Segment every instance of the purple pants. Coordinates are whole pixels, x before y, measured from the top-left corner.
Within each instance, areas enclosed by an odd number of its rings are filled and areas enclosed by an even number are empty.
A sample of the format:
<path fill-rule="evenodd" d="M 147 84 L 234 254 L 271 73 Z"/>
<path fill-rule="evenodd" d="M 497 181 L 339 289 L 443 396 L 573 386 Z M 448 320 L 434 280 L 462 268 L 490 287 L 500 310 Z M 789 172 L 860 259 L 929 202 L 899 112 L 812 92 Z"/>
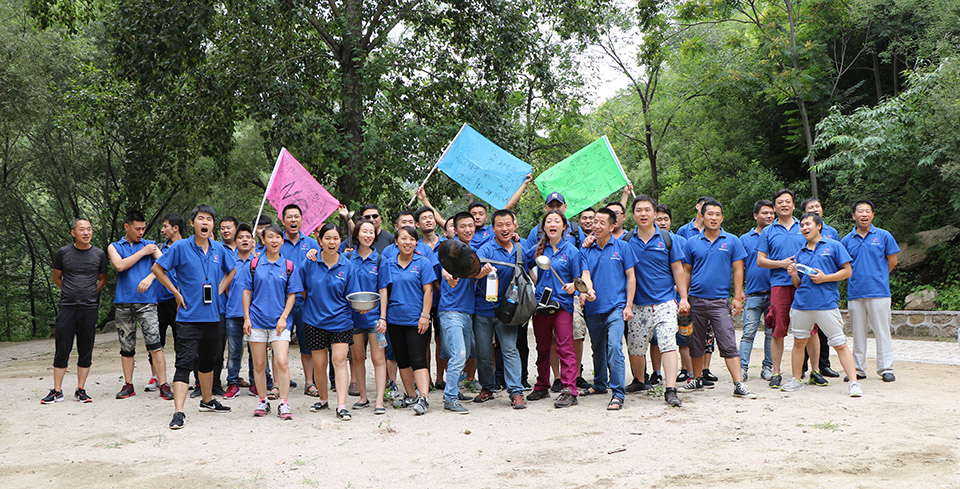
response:
<path fill-rule="evenodd" d="M 573 343 L 573 317 L 571 313 L 562 309 L 552 315 L 542 315 L 536 312 L 533 319 L 534 330 L 537 346 L 537 358 L 536 363 L 538 375 L 534 390 L 548 390 L 550 386 L 550 351 L 552 343 L 555 337 L 557 354 L 559 359 L 561 383 L 572 395 L 577 396 L 576 380 L 578 373 Z"/>

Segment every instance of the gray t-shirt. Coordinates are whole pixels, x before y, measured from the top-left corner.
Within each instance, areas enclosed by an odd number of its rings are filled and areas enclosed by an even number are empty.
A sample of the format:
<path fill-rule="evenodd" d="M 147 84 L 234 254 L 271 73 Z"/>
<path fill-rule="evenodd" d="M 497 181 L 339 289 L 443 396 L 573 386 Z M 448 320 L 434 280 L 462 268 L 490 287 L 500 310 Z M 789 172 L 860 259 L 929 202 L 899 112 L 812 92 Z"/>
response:
<path fill-rule="evenodd" d="M 100 249 L 94 246 L 84 250 L 78 249 L 72 244 L 60 248 L 55 255 L 52 268 L 62 272 L 63 287 L 61 291 L 60 306 L 79 308 L 97 308 L 97 286 L 98 274 L 107 274 L 107 261 L 106 254 Z"/>

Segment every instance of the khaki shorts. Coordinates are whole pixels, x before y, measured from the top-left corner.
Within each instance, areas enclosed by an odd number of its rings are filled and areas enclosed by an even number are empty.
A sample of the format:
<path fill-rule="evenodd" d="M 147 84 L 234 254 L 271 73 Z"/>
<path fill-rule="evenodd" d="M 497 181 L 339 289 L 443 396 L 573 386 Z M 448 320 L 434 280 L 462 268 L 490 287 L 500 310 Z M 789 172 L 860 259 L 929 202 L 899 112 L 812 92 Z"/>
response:
<path fill-rule="evenodd" d="M 583 340 L 587 334 L 587 327 L 583 310 L 578 297 L 574 297 L 573 331 L 573 340 Z"/>

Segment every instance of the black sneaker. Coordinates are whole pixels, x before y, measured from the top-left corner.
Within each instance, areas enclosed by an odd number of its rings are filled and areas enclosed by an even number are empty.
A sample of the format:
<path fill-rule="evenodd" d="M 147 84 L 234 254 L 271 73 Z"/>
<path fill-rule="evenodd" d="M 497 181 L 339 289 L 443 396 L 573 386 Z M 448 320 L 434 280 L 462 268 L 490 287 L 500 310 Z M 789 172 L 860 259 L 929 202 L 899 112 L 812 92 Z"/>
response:
<path fill-rule="evenodd" d="M 702 374 L 703 380 L 713 382 L 718 382 L 719 380 L 716 376 L 711 373 L 709 369 L 703 369 Z M 707 386 L 705 382 L 705 387 Z"/>
<path fill-rule="evenodd" d="M 184 412 L 178 412 L 180 411 L 174 413 L 173 417 L 168 427 L 172 430 L 178 430 L 182 428 L 184 424 L 185 416 Z"/>
<path fill-rule="evenodd" d="M 703 391 L 702 379 L 700 378 L 695 379 L 689 378 L 686 383 L 680 386 L 680 390 L 687 392 Z"/>
<path fill-rule="evenodd" d="M 560 379 L 555 379 L 550 389 L 553 392 L 558 393 L 556 392 L 561 392 L 563 388 Z"/>
<path fill-rule="evenodd" d="M 650 389 L 650 387 L 646 383 L 642 382 L 635 378 L 634 378 L 632 382 L 625 387 L 625 392 L 631 393 L 638 392 Z"/>
<path fill-rule="evenodd" d="M 197 398 L 202 396 L 202 390 L 199 385 L 200 384 L 196 384 L 194 388 L 189 395 L 190 398 Z"/>
<path fill-rule="evenodd" d="M 92 398 L 85 392 L 85 389 L 79 388 L 75 391 L 75 400 L 82 403 L 88 403 L 92 402 Z"/>
<path fill-rule="evenodd" d="M 131 397 L 135 395 L 135 390 L 133 384 L 129 383 L 125 383 L 122 388 L 121 391 L 116 394 L 116 399 L 123 399 Z"/>
<path fill-rule="evenodd" d="M 429 403 L 425 397 L 421 397 L 416 400 L 416 402 L 411 406 L 416 415 L 423 415 L 428 411 L 429 407 Z"/>
<path fill-rule="evenodd" d="M 681 407 L 682 403 L 678 396 L 676 388 L 672 387 L 667 387 L 665 391 L 665 395 L 664 399 L 667 404 L 673 407 Z"/>
<path fill-rule="evenodd" d="M 768 384 L 769 387 L 774 389 L 778 389 L 781 387 L 782 383 L 782 375 L 778 373 L 778 374 L 773 375 Z"/>
<path fill-rule="evenodd" d="M 677 377 L 677 383 L 680 384 L 687 382 L 689 379 L 688 371 L 685 369 L 681 369 L 681 370 Z"/>
<path fill-rule="evenodd" d="M 810 376 L 809 383 L 813 385 L 822 386 L 828 386 L 828 381 L 824 377 L 819 371 L 811 371 Z"/>
<path fill-rule="evenodd" d="M 525 391 L 533 390 L 532 389 L 532 387 L 527 380 L 522 380 L 521 383 L 521 385 Z M 505 385 L 504 383 L 504 387 L 505 389 Z"/>
<path fill-rule="evenodd" d="M 58 391 L 53 389 L 51 389 L 48 394 L 48 395 L 41 399 L 41 404 L 51 404 L 56 403 L 63 402 L 64 398 L 62 391 Z"/>
<path fill-rule="evenodd" d="M 662 376 L 659 373 L 655 372 L 653 374 L 652 373 L 646 383 L 648 385 L 656 385 L 660 384 L 662 380 Z"/>
<path fill-rule="evenodd" d="M 413 397 L 405 394 L 402 400 L 401 401 L 401 407 L 404 408 L 410 407 L 416 404 L 418 398 Z"/>
<path fill-rule="evenodd" d="M 210 403 L 205 403 L 201 400 L 199 407 L 199 412 L 207 412 L 226 413 L 231 411 L 231 407 L 223 406 L 217 399 L 211 399 Z"/>
<path fill-rule="evenodd" d="M 700 380 L 704 388 L 711 389 L 715 387 L 715 381 L 708 380 L 707 378 L 703 377 L 702 377 L 698 380 Z"/>
<path fill-rule="evenodd" d="M 865 374 L 857 373 L 856 376 L 857 380 L 861 380 L 866 378 L 866 376 Z M 843 381 L 845 382 L 849 382 L 849 378 L 848 376 L 844 376 Z"/>
<path fill-rule="evenodd" d="M 588 382 L 582 377 L 577 377 L 576 382 L 577 388 L 580 389 L 588 389 L 593 386 L 592 385 L 592 384 Z"/>
<path fill-rule="evenodd" d="M 555 408 L 563 408 L 578 405 L 577 397 L 572 395 L 568 389 L 563 389 L 561 393 L 558 397 L 554 404 Z"/>
<path fill-rule="evenodd" d="M 748 390 L 743 382 L 735 383 L 735 389 L 733 393 L 733 397 L 739 397 L 743 398 L 756 399 L 757 395 Z"/>
<path fill-rule="evenodd" d="M 221 397 L 225 395 L 225 391 L 222 386 L 223 385 L 214 385 L 212 389 L 212 395 L 217 396 L 221 396 Z"/>
<path fill-rule="evenodd" d="M 888 382 L 886 383 L 895 382 L 896 378 L 894 374 L 890 372 L 885 372 L 887 373 L 883 373 L 881 377 L 883 382 Z"/>

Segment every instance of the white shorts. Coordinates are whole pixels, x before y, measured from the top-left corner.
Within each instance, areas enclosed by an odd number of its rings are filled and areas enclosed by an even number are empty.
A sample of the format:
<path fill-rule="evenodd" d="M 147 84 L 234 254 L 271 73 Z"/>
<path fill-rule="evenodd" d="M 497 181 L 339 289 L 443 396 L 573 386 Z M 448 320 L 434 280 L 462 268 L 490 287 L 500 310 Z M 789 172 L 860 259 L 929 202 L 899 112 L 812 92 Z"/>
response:
<path fill-rule="evenodd" d="M 795 338 L 802 339 L 810 338 L 813 327 L 816 326 L 822 331 L 827 338 L 827 342 L 829 346 L 837 347 L 846 343 L 846 338 L 843 331 L 844 321 L 839 309 L 807 311 L 805 310 L 799 310 L 791 308 L 789 313 L 790 325 L 790 332 Z"/>
<path fill-rule="evenodd" d="M 643 306 L 633 305 L 634 317 L 627 323 L 627 340 L 628 354 L 635 356 L 645 356 L 653 335 L 656 334 L 659 348 L 661 352 L 677 351 L 676 334 L 678 330 L 677 314 L 678 308 L 676 301 L 671 300 L 663 303 L 650 306 Z"/>
<path fill-rule="evenodd" d="M 271 343 L 275 341 L 290 341 L 291 335 L 290 329 L 285 329 L 282 334 L 278 335 L 277 336 L 275 328 L 268 329 L 252 328 L 251 330 L 251 334 L 247 336 L 247 341 L 255 343 L 263 343 L 267 342 Z"/>

